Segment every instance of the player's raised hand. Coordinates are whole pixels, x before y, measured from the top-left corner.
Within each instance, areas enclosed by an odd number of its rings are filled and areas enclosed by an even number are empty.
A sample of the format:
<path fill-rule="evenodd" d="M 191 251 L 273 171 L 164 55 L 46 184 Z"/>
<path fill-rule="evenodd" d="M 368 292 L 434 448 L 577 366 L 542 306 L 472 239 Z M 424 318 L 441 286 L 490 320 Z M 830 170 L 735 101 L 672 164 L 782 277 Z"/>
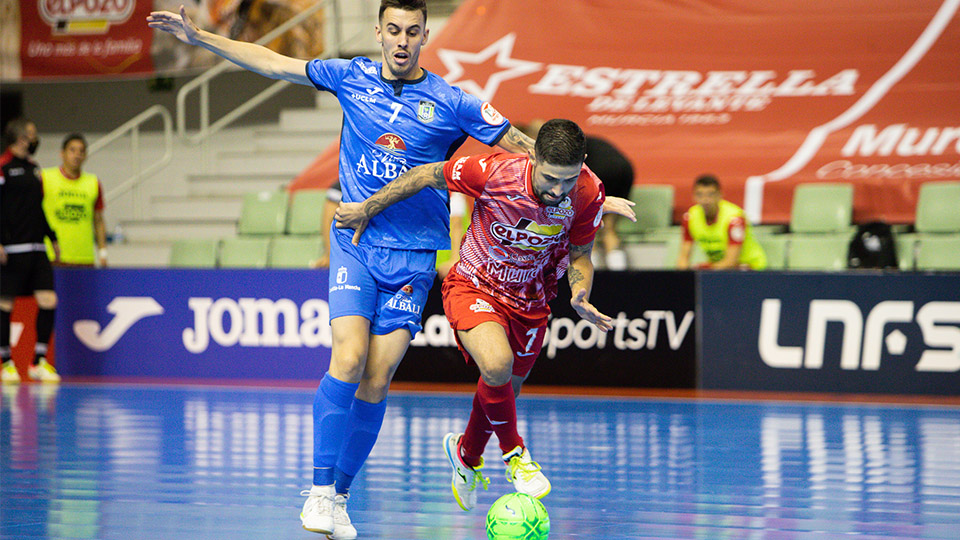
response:
<path fill-rule="evenodd" d="M 181 5 L 179 15 L 166 11 L 152 12 L 146 19 L 149 27 L 161 30 L 169 33 L 175 36 L 179 40 L 189 44 L 196 44 L 197 37 L 200 31 L 196 24 L 187 16 L 185 6 Z"/>
<path fill-rule="evenodd" d="M 609 196 L 605 200 L 603 207 L 603 213 L 605 214 L 614 213 L 626 217 L 635 223 L 637 221 L 635 212 L 632 207 L 635 206 L 635 202 L 618 197 Z"/>
<path fill-rule="evenodd" d="M 369 218 L 363 209 L 363 203 L 355 203 L 341 202 L 338 207 L 334 217 L 336 227 L 340 229 L 356 229 L 352 241 L 353 245 L 359 245 L 359 241 L 366 227 L 369 222 Z"/>
<path fill-rule="evenodd" d="M 592 323 L 600 329 L 604 331 L 608 331 L 613 329 L 612 318 L 599 312 L 595 307 L 586 300 L 587 289 L 579 289 L 575 295 L 571 299 L 571 305 L 581 318 Z"/>

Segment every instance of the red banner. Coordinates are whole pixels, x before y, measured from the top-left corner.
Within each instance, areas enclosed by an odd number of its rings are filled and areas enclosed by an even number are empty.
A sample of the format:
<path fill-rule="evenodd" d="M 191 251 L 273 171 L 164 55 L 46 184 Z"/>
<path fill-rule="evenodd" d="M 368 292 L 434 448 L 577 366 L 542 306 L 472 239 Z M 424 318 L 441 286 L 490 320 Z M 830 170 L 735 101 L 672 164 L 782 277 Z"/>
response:
<path fill-rule="evenodd" d="M 614 141 L 632 160 L 638 183 L 664 183 L 676 186 L 676 219 L 692 202 L 692 181 L 700 173 L 711 172 L 720 177 L 726 198 L 744 206 L 755 222 L 788 223 L 793 190 L 798 183 L 825 181 L 855 184 L 854 219 L 912 222 L 919 185 L 927 181 L 960 179 L 960 0 L 777 0 L 699 0 L 691 3 L 662 0 L 568 0 L 549 2 L 538 0 L 466 0 L 423 51 L 423 65 L 463 89 L 493 103 L 515 124 L 555 117 L 571 118 L 589 132 Z M 465 152 L 483 151 L 478 143 L 464 147 Z"/>
<path fill-rule="evenodd" d="M 152 2 L 129 0 L 37 0 L 20 2 L 21 28 L 20 49 L 22 77 L 26 79 L 39 77 L 107 75 L 152 72 L 153 66 L 150 54 L 152 30 L 146 26 L 145 19 L 152 9 Z"/>
<path fill-rule="evenodd" d="M 23 0 L 4 3 L 0 52 L 0 80 L 103 78 L 193 73 L 211 66 L 220 59 L 203 48 L 184 44 L 171 35 L 148 27 L 145 18 L 153 10 L 178 11 L 181 2 L 173 0 Z M 199 0 L 184 3 L 189 17 L 203 29 L 239 40 L 253 42 L 314 4 L 314 0 L 257 0 L 246 2 L 235 0 Z M 296 27 L 267 43 L 268 47 L 283 54 L 300 58 L 313 58 L 323 51 L 323 11 L 319 10 Z"/>

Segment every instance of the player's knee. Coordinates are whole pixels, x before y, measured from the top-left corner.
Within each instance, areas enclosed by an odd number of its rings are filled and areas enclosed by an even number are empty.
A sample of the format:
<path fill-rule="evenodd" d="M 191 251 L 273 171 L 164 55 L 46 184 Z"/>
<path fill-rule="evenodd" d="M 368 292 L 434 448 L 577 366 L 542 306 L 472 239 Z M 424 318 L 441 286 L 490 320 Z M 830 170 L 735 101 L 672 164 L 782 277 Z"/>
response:
<path fill-rule="evenodd" d="M 340 348 L 335 347 L 331 356 L 331 362 L 329 371 L 337 378 L 346 381 L 357 382 L 362 376 L 366 361 L 366 350 L 361 348 L 344 347 Z"/>
<path fill-rule="evenodd" d="M 381 376 L 368 377 L 364 376 L 357 391 L 357 396 L 363 400 L 372 403 L 378 403 L 386 399 L 389 390 L 390 378 Z"/>
<path fill-rule="evenodd" d="M 511 381 L 512 375 L 512 359 L 505 361 L 487 363 L 486 368 L 481 370 L 484 381 L 491 386 L 501 386 Z"/>

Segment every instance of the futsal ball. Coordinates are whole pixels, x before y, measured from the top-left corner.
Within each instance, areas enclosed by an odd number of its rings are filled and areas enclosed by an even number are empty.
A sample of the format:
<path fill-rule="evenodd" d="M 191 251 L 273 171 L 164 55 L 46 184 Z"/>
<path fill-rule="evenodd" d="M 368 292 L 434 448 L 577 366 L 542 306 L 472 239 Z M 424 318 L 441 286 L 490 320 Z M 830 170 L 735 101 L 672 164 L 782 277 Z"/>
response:
<path fill-rule="evenodd" d="M 523 493 L 510 493 L 499 498 L 489 509 L 486 521 L 487 540 L 547 540 L 550 529 L 550 520 L 544 505 L 537 499 Z"/>

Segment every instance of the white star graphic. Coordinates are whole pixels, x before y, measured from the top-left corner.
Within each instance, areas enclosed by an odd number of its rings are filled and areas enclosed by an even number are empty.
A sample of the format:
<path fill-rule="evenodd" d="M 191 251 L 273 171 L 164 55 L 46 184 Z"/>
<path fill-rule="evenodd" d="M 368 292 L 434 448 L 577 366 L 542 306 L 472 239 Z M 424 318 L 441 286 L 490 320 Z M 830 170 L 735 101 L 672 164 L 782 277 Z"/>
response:
<path fill-rule="evenodd" d="M 485 101 L 492 101 L 501 82 L 537 71 L 542 68 L 542 63 L 510 58 L 516 38 L 516 33 L 509 33 L 477 53 L 472 53 L 447 49 L 441 49 L 437 51 L 438 56 L 449 72 L 443 77 L 450 85 L 455 85 Z M 471 79 L 459 80 L 464 73 L 463 64 L 481 64 L 495 55 L 496 53 L 496 66 L 504 70 L 491 75 L 484 86 Z"/>

